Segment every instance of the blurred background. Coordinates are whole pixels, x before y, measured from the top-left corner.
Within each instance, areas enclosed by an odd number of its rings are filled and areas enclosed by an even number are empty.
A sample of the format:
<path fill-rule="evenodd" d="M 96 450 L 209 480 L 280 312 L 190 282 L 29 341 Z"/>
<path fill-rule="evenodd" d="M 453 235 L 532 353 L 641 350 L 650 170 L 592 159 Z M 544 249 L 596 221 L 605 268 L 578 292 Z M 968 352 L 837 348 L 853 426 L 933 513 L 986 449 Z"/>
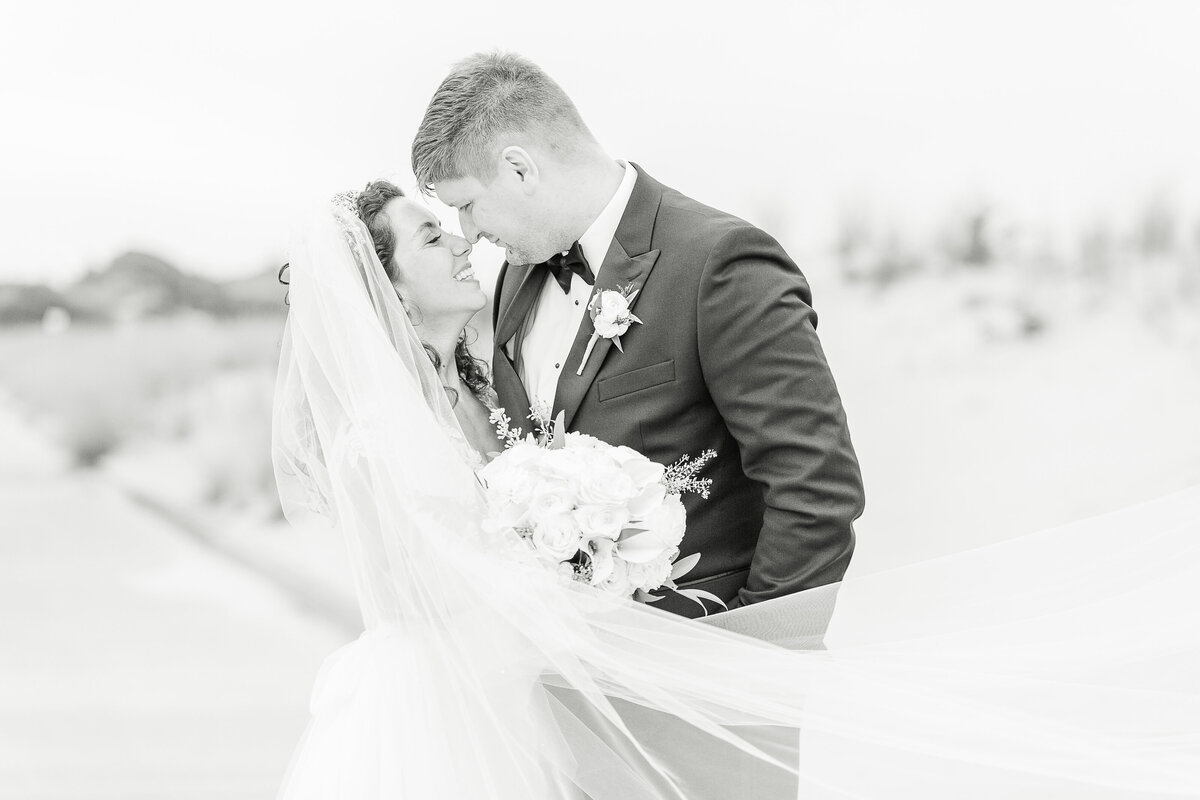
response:
<path fill-rule="evenodd" d="M 661 181 L 758 224 L 783 242 L 812 282 L 822 341 L 842 393 L 866 482 L 868 505 L 851 574 L 865 574 L 1113 510 L 1200 483 L 1200 49 L 1200 8 L 1191 2 L 880 2 L 672 4 L 608 2 L 585 8 L 558 3 L 297 3 L 4 2 L 0 6 L 0 717 L 0 798 L 270 798 L 305 724 L 307 696 L 323 656 L 358 633 L 336 533 L 291 528 L 280 517 L 269 460 L 269 415 L 285 306 L 276 276 L 293 230 L 316 201 L 381 176 L 413 189 L 407 149 L 429 97 L 452 62 L 480 48 L 513 48 L 540 63 L 563 85 L 613 156 L 633 160 Z M 483 242 L 473 258 L 488 287 L 502 254 Z M 489 353 L 489 321 L 478 320 L 480 352 Z M 430 200 L 446 225 L 456 218 Z"/>

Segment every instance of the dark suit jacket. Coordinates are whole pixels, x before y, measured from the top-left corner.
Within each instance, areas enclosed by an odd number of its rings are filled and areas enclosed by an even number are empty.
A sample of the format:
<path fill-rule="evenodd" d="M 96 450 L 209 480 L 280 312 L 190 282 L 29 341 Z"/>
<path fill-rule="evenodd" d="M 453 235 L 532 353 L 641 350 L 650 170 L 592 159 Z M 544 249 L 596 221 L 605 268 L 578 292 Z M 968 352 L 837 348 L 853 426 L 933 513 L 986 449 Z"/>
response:
<path fill-rule="evenodd" d="M 841 580 L 855 547 L 852 523 L 864 508 L 863 486 L 841 401 L 815 332 L 816 318 L 807 281 L 774 238 L 746 222 L 701 204 L 661 184 L 635 165 L 639 176 L 593 291 L 633 284 L 641 288 L 632 310 L 642 320 L 621 337 L 623 352 L 599 338 L 581 376 L 575 375 L 594 326 L 586 315 L 579 330 L 563 333 L 575 339 L 558 384 L 554 412 L 564 411 L 568 430 L 585 432 L 610 443 L 631 447 L 665 465 L 710 448 L 719 453 L 702 474 L 714 481 L 709 499 L 684 495 L 688 524 L 680 555 L 701 553 L 700 561 L 682 584 L 711 591 L 734 607 Z M 516 422 L 528 413 L 530 399 L 504 346 L 516 336 L 538 296 L 546 272 L 543 268 L 504 264 L 495 293 L 494 380 L 501 404 Z M 701 609 L 676 594 L 656 606 L 694 617 Z"/>

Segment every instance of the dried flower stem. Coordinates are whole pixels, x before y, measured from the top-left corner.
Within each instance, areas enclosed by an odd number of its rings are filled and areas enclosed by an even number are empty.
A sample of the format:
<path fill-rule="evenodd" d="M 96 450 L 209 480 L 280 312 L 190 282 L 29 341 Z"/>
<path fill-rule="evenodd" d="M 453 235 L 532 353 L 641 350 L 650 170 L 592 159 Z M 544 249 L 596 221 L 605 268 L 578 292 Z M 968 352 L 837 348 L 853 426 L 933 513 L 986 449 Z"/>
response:
<path fill-rule="evenodd" d="M 694 459 L 687 455 L 681 456 L 679 460 L 666 468 L 663 479 L 663 483 L 668 493 L 680 495 L 687 492 L 697 493 L 704 499 L 708 499 L 712 483 L 712 478 L 697 478 L 696 476 L 717 454 L 715 450 L 709 449 L 704 451 Z"/>
<path fill-rule="evenodd" d="M 489 421 L 495 426 L 498 438 L 504 441 L 506 449 L 514 445 L 519 442 L 522 436 L 522 429 L 518 428 L 511 428 L 511 420 L 503 408 L 494 408 L 489 415 Z"/>

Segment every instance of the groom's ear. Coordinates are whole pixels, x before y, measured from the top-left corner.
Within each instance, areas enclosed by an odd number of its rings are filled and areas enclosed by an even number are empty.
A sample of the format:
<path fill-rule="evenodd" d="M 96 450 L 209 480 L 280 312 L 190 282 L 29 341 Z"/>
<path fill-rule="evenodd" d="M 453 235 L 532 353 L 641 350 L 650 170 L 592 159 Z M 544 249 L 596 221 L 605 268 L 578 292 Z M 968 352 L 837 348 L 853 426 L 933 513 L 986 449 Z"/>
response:
<path fill-rule="evenodd" d="M 540 180 L 540 175 L 537 165 L 527 150 L 518 146 L 509 146 L 502 150 L 500 156 L 500 170 L 507 173 L 509 178 L 520 184 L 521 190 L 527 193 L 532 191 L 538 184 Z"/>

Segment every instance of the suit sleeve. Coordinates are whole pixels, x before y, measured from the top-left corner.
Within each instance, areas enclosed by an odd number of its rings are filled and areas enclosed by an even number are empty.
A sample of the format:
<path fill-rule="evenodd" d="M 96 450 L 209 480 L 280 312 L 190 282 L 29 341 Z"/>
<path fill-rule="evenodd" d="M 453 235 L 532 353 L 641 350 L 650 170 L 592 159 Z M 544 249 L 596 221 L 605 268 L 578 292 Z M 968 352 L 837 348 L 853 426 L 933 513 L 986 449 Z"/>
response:
<path fill-rule="evenodd" d="M 765 504 L 763 524 L 746 584 L 731 608 L 839 581 L 844 575 L 855 547 L 852 523 L 864 510 L 864 491 L 841 400 L 815 331 L 816 321 L 809 286 L 802 273 L 770 236 L 748 225 L 730 230 L 713 249 L 703 271 L 698 297 L 698 346 L 705 383 L 739 450 L 744 473 L 763 488 Z"/>

